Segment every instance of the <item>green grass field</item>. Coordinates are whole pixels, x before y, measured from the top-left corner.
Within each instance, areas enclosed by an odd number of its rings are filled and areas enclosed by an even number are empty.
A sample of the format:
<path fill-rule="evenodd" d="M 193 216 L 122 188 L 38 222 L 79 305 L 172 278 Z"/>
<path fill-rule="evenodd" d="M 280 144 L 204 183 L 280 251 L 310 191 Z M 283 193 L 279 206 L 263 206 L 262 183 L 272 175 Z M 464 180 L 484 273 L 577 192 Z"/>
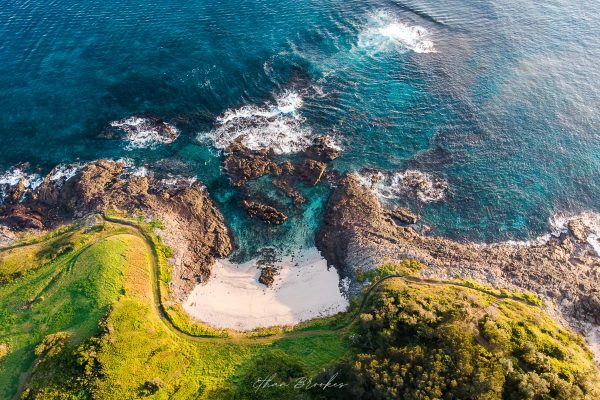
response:
<path fill-rule="evenodd" d="M 415 321 L 427 322 L 438 312 L 464 321 L 466 312 L 475 326 L 480 325 L 481 335 L 474 331 L 469 341 L 486 354 L 501 349 L 508 354 L 516 340 L 530 341 L 543 350 L 549 365 L 574 380 L 584 372 L 598 372 L 580 337 L 554 324 L 538 307 L 519 298 L 502 297 L 489 289 L 459 284 L 429 284 L 392 278 L 374 292 L 359 318 L 354 319 L 357 306 L 349 313 L 305 323 L 295 329 L 273 329 L 247 334 L 219 331 L 191 321 L 184 313 L 173 316 L 174 309 L 161 309 L 156 302 L 168 300 L 166 251 L 140 219 L 140 227 L 105 221 L 92 228 L 78 228 L 45 238 L 37 243 L 0 252 L 0 273 L 8 279 L 0 287 L 0 398 L 63 399 L 235 399 L 326 398 L 323 393 L 276 388 L 258 391 L 251 389 L 256 378 L 272 373 L 279 373 L 282 379 L 294 380 L 301 376 L 315 377 L 351 362 L 366 350 L 355 342 L 367 315 L 377 315 L 378 310 L 399 310 L 398 305 L 388 309 L 387 293 L 399 293 L 410 301 L 402 311 L 421 310 L 421 314 L 410 312 Z M 393 325 L 414 323 L 409 320 L 397 320 Z M 518 351 L 512 357 L 520 357 Z"/>

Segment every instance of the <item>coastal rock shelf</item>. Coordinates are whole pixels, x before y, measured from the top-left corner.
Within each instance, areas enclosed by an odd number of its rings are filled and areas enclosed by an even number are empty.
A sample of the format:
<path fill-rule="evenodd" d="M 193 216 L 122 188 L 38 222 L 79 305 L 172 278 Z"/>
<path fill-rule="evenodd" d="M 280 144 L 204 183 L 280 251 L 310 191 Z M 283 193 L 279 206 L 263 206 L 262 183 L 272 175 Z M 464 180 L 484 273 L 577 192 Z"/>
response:
<path fill-rule="evenodd" d="M 342 277 L 353 277 L 358 270 L 367 271 L 380 265 L 385 261 L 393 263 L 407 259 L 415 259 L 427 266 L 421 273 L 425 276 L 443 279 L 466 278 L 488 283 L 496 287 L 522 290 L 534 292 L 549 301 L 548 306 L 557 308 L 561 318 L 566 319 L 571 326 L 587 335 L 592 345 L 597 333 L 592 334 L 600 324 L 600 260 L 589 240 L 593 235 L 585 219 L 574 219 L 569 222 L 565 230 L 556 236 L 548 235 L 545 239 L 526 243 L 505 243 L 491 244 L 461 243 L 448 239 L 423 235 L 409 227 L 399 226 L 382 205 L 374 192 L 360 181 L 359 175 L 349 174 L 340 179 L 329 199 L 323 223 L 316 237 L 316 245 L 330 264 L 338 267 Z M 356 293 L 360 290 L 361 284 L 353 280 L 350 291 Z"/>
<path fill-rule="evenodd" d="M 558 312 L 557 316 L 586 335 L 593 349 L 598 353 L 597 338 L 600 325 L 600 259 L 595 251 L 596 233 L 585 218 L 571 219 L 559 234 L 527 243 L 505 243 L 491 244 L 461 243 L 448 239 L 424 235 L 407 225 L 417 222 L 418 216 L 405 209 L 387 210 L 379 200 L 375 192 L 353 173 L 340 176 L 334 171 L 328 179 L 333 188 L 316 239 L 317 248 L 280 261 L 267 271 L 253 262 L 237 265 L 223 259 L 233 252 L 233 239 L 223 216 L 200 183 L 187 179 L 167 180 L 133 174 L 122 162 L 99 160 L 64 173 L 64 167 L 57 167 L 34 189 L 17 184 L 9 190 L 0 209 L 0 222 L 3 226 L 2 242 L 10 243 L 14 231 L 48 229 L 111 207 L 155 218 L 163 223 L 157 232 L 173 251 L 170 290 L 173 300 L 185 304 L 185 309 L 197 319 L 218 326 L 244 330 L 280 324 L 287 325 L 344 310 L 347 306 L 346 294 L 357 295 L 363 285 L 355 278 L 358 272 L 373 269 L 386 262 L 398 263 L 406 259 L 416 259 L 425 265 L 421 275 L 440 279 L 467 278 L 504 288 L 531 291 L 546 299 L 548 306 Z M 244 206 L 250 214 L 276 225 L 286 221 L 286 215 L 274 208 L 254 201 L 245 201 Z M 296 167 L 282 163 L 282 170 L 292 170 Z M 340 290 L 340 276 L 348 286 Z"/>
<path fill-rule="evenodd" d="M 184 299 L 198 281 L 207 280 L 215 258 L 228 256 L 233 249 L 231 235 L 222 215 L 200 184 L 186 179 L 163 180 L 134 174 L 127 170 L 124 163 L 107 160 L 98 160 L 83 166 L 75 173 L 62 179 L 54 179 L 57 171 L 52 171 L 38 188 L 20 196 L 24 201 L 5 201 L 0 209 L 0 223 L 16 230 L 34 229 L 45 230 L 111 207 L 135 213 L 140 212 L 150 218 L 155 218 L 165 225 L 161 235 L 166 244 L 175 251 L 171 261 L 174 269 L 171 284 L 172 295 L 177 299 Z"/>

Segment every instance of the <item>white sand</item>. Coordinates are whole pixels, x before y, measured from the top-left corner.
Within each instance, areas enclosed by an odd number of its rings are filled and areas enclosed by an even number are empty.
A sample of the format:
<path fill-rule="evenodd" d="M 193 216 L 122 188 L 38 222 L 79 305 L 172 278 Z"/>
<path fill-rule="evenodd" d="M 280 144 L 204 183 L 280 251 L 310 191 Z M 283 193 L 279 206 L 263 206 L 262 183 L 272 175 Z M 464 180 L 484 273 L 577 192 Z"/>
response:
<path fill-rule="evenodd" d="M 315 247 L 292 257 L 285 257 L 277 264 L 281 269 L 271 289 L 258 282 L 259 273 L 254 260 L 240 265 L 219 259 L 213 269 L 213 275 L 207 284 L 195 287 L 183 306 L 190 315 L 199 320 L 219 328 L 230 328 L 242 331 L 278 325 L 292 325 L 315 317 L 331 315 L 346 310 L 349 302 L 342 294 L 339 287 L 339 276 L 334 268 L 328 269 L 325 261 Z"/>

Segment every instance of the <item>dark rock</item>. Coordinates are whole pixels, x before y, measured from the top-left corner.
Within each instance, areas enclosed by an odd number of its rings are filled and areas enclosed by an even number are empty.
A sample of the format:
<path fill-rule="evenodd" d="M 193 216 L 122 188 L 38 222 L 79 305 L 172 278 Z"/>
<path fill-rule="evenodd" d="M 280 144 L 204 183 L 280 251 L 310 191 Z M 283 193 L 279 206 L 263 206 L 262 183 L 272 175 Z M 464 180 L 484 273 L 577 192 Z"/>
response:
<path fill-rule="evenodd" d="M 281 163 L 280 167 L 281 169 L 281 173 L 284 175 L 293 176 L 295 173 L 295 166 L 290 161 L 286 161 L 282 163 Z"/>
<path fill-rule="evenodd" d="M 305 199 L 300 192 L 293 188 L 293 187 L 289 180 L 283 179 L 273 179 L 272 184 L 287 196 L 293 200 L 295 205 L 299 205 L 305 203 L 306 199 Z"/>
<path fill-rule="evenodd" d="M 21 177 L 18 183 L 9 189 L 4 200 L 4 204 L 9 205 L 14 205 L 20 202 L 26 192 L 25 179 Z"/>
<path fill-rule="evenodd" d="M 398 207 L 388 213 L 394 219 L 404 224 L 415 224 L 418 220 L 418 216 L 406 208 L 402 207 Z"/>
<path fill-rule="evenodd" d="M 243 200 L 241 205 L 251 217 L 258 217 L 263 221 L 268 224 L 274 224 L 279 225 L 284 223 L 288 218 L 286 214 L 277 210 L 276 208 L 266 204 L 257 201 L 247 200 Z"/>
<path fill-rule="evenodd" d="M 581 297 L 578 303 L 574 307 L 574 312 L 578 319 L 598 325 L 600 325 L 600 297 L 596 294 L 586 294 Z"/>
<path fill-rule="evenodd" d="M 0 216 L 0 224 L 1 224 L 15 231 L 33 230 L 37 231 L 45 229 L 42 221 L 42 217 L 38 214 L 34 212 L 30 212 L 25 206 L 19 204 L 15 206 L 5 209 Z"/>
<path fill-rule="evenodd" d="M 335 143 L 332 138 L 326 135 L 318 137 L 314 139 L 312 144 L 305 150 L 305 154 L 307 158 L 313 159 L 326 162 L 334 160 L 338 157 L 341 152 L 339 148 Z"/>
<path fill-rule="evenodd" d="M 258 281 L 268 287 L 272 287 L 273 284 L 275 280 L 275 278 L 278 272 L 276 268 L 271 266 L 269 266 L 261 268 L 261 272 Z"/>
<path fill-rule="evenodd" d="M 225 150 L 226 156 L 223 162 L 224 169 L 230 178 L 232 185 L 238 187 L 243 185 L 250 180 L 269 174 L 279 175 L 282 169 L 271 159 L 272 153 L 268 149 L 258 150 L 251 150 L 244 146 L 241 141 L 244 138 L 238 138 Z"/>
<path fill-rule="evenodd" d="M 570 233 L 576 240 L 581 241 L 586 241 L 589 234 L 588 230 L 581 220 L 570 220 L 567 226 Z"/>
<path fill-rule="evenodd" d="M 311 159 L 305 159 L 299 167 L 299 171 L 298 175 L 300 179 L 305 183 L 309 185 L 315 185 L 319 183 L 324 174 L 326 169 L 326 165 L 324 162 Z"/>

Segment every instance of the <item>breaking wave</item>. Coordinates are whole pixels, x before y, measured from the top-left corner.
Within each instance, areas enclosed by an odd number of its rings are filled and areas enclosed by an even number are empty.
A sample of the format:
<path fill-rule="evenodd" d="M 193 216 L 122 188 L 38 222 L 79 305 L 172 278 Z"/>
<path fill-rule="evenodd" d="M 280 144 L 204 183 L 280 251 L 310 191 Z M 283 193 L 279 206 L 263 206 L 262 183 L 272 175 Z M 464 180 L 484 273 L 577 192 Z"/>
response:
<path fill-rule="evenodd" d="M 548 243 L 551 239 L 560 237 L 560 236 L 569 232 L 569 226 L 572 221 L 577 221 L 581 222 L 580 228 L 582 229 L 581 233 L 585 236 L 588 243 L 594 251 L 596 255 L 600 257 L 600 213 L 590 211 L 577 214 L 568 214 L 560 213 L 554 215 L 548 220 L 551 228 L 550 233 L 528 240 L 516 241 L 512 240 L 498 243 L 497 245 L 528 246 L 541 245 Z"/>
<path fill-rule="evenodd" d="M 0 203 L 4 200 L 10 189 L 18 184 L 22 180 L 26 190 L 33 190 L 40 186 L 44 179 L 38 174 L 32 174 L 25 172 L 21 167 L 13 167 L 13 168 L 1 174 L 0 175 Z"/>
<path fill-rule="evenodd" d="M 261 106 L 249 105 L 236 109 L 226 111 L 216 119 L 216 127 L 208 133 L 201 133 L 198 138 L 201 142 L 208 141 L 215 147 L 219 149 L 225 149 L 236 139 L 240 140 L 248 148 L 254 150 L 269 148 L 278 154 L 285 154 L 298 152 L 303 150 L 310 144 L 312 132 L 308 127 L 303 126 L 305 119 L 300 112 L 303 102 L 301 95 L 296 92 L 287 91 L 275 98 L 274 102 L 267 102 Z"/>
<path fill-rule="evenodd" d="M 431 174 L 416 170 L 407 170 L 399 172 L 385 173 L 380 171 L 364 170 L 359 173 L 359 177 L 362 184 L 373 190 L 378 197 L 386 199 L 396 199 L 407 195 L 417 197 L 422 203 L 434 202 L 443 200 L 448 189 L 448 184 L 445 180 L 435 177 Z"/>
<path fill-rule="evenodd" d="M 436 52 L 434 43 L 428 30 L 421 26 L 417 25 L 410 25 L 400 21 L 394 16 L 386 12 L 380 12 L 370 16 L 366 25 L 359 34 L 358 39 L 358 47 L 376 53 L 394 51 L 412 51 L 418 53 L 431 53 Z"/>
<path fill-rule="evenodd" d="M 81 164 L 60 164 L 53 169 L 48 176 L 49 181 L 58 181 L 65 182 L 71 178 L 76 175 L 76 173 L 84 166 Z"/>
<path fill-rule="evenodd" d="M 128 142 L 126 149 L 131 150 L 141 148 L 151 148 L 161 144 L 168 144 L 173 142 L 179 136 L 179 132 L 176 127 L 157 118 L 145 118 L 134 116 L 111 122 L 110 127 L 123 133 L 123 139 Z"/>
<path fill-rule="evenodd" d="M 587 241 L 591 246 L 596 254 L 596 255 L 600 257 L 600 213 L 596 213 L 591 211 L 573 215 L 558 214 L 553 216 L 550 221 L 553 228 L 552 236 L 558 236 L 568 231 L 570 222 L 576 220 L 580 220 L 585 231 L 584 232 L 587 237 Z"/>

